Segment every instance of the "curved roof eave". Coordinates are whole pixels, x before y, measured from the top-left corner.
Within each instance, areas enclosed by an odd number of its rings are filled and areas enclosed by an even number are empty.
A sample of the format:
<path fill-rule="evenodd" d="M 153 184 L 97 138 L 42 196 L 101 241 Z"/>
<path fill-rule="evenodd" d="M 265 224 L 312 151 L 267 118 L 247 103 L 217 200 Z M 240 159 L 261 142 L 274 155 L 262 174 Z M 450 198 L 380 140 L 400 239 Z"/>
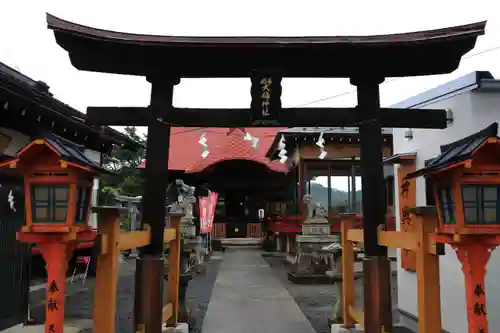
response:
<path fill-rule="evenodd" d="M 238 156 L 230 158 L 216 158 L 210 161 L 202 160 L 190 167 L 185 171 L 186 174 L 199 173 L 203 172 L 209 168 L 223 162 L 230 161 L 246 161 L 256 163 L 261 165 L 267 168 L 268 170 L 280 173 L 284 173 L 288 172 L 287 167 L 281 164 L 277 165 L 278 164 L 272 162 L 268 163 L 259 159 L 255 159 L 245 158 Z"/>
<path fill-rule="evenodd" d="M 468 37 L 474 38 L 484 33 L 486 21 L 445 28 L 414 32 L 382 35 L 354 36 L 320 36 L 286 37 L 263 37 L 253 36 L 231 37 L 200 37 L 182 36 L 148 35 L 113 31 L 95 28 L 67 21 L 47 13 L 47 23 L 49 29 L 69 35 L 84 37 L 90 39 L 97 39 L 108 42 L 129 43 L 145 45 L 146 44 L 161 46 L 200 46 L 215 47 L 225 45 L 229 46 L 244 45 L 261 46 L 265 45 L 273 47 L 294 47 L 302 45 L 318 44 L 393 44 L 440 41 Z"/>
<path fill-rule="evenodd" d="M 249 77 L 253 71 L 263 68 L 272 68 L 280 71 L 284 77 L 351 77 L 355 75 L 363 75 L 367 72 L 377 76 L 392 77 L 426 75 L 450 73 L 457 68 L 463 55 L 474 47 L 477 37 L 484 34 L 486 21 L 447 28 L 399 34 L 366 36 L 297 37 L 201 37 L 144 35 L 111 31 L 89 27 L 63 20 L 47 13 L 48 28 L 54 31 L 57 43 L 68 52 L 73 65 L 80 70 L 142 76 L 160 72 L 169 73 L 178 77 Z M 304 61 L 304 54 L 314 62 Z"/>

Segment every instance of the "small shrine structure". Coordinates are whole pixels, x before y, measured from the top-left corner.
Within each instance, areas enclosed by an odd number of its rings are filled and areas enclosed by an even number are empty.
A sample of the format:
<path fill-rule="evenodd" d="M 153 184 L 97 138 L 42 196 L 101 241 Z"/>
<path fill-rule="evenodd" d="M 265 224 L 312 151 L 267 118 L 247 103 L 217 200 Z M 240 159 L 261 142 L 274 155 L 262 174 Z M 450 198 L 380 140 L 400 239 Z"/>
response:
<path fill-rule="evenodd" d="M 352 213 L 357 214 L 356 220 L 362 221 L 362 202 L 360 194 L 356 189 L 355 179 L 361 175 L 360 170 L 361 161 L 360 156 L 360 137 L 359 130 L 354 127 L 295 127 L 279 131 L 276 135 L 266 154 L 269 159 L 282 162 L 287 168 L 290 175 L 290 181 L 291 194 L 280 202 L 269 202 L 266 217 L 266 229 L 276 234 L 276 251 L 295 252 L 296 236 L 302 234 L 302 224 L 308 217 L 308 209 L 303 201 L 306 195 L 312 206 L 321 205 L 325 208 L 325 216 L 331 233 L 339 235 L 341 228 L 341 213 Z M 392 168 L 384 167 L 384 191 L 386 219 L 386 227 L 392 230 L 394 227 L 392 211 L 389 207 L 393 203 L 392 178 Z M 331 181 L 334 176 L 344 176 L 348 182 L 347 200 L 343 202 L 336 197 Z M 383 128 L 382 132 L 383 142 L 382 154 L 385 159 L 392 155 L 392 135 L 391 130 Z M 325 190 L 327 195 L 326 202 L 315 198 L 316 193 L 313 182 L 316 177 L 326 177 L 327 183 L 325 187 L 316 184 L 321 190 Z"/>

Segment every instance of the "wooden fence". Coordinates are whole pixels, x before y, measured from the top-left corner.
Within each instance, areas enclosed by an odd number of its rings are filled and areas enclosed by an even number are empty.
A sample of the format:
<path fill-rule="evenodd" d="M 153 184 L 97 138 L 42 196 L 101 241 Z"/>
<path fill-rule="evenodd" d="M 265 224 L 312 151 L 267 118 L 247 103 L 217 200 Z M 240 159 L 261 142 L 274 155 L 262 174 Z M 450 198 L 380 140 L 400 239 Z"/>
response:
<path fill-rule="evenodd" d="M 214 223 L 213 227 L 211 232 L 212 238 L 226 238 L 226 223 Z"/>
<path fill-rule="evenodd" d="M 151 233 L 146 223 L 146 230 L 127 232 L 120 232 L 120 213 L 122 209 L 115 207 L 95 207 L 94 212 L 98 213 L 99 247 L 100 251 L 97 258 L 96 281 L 93 306 L 94 316 L 93 333 L 105 333 L 116 332 L 116 304 L 118 272 L 118 257 L 121 251 L 150 245 Z M 164 243 L 170 243 L 168 262 L 169 267 L 168 276 L 168 302 L 163 309 L 163 321 L 170 327 L 175 327 L 178 320 L 180 253 L 180 219 L 181 215 L 171 214 L 168 228 L 164 229 Z"/>
<path fill-rule="evenodd" d="M 410 211 L 414 215 L 412 228 L 407 231 L 385 231 L 381 229 L 378 232 L 378 243 L 382 246 L 399 248 L 403 251 L 412 251 L 416 254 L 418 289 L 418 332 L 425 333 L 441 333 L 440 287 L 439 274 L 439 255 L 444 253 L 443 244 L 436 244 L 433 240 L 433 234 L 437 226 L 437 215 L 435 207 L 419 207 Z M 341 238 L 343 249 L 342 261 L 343 281 L 343 325 L 347 328 L 352 327 L 357 323 L 364 327 L 364 312 L 359 310 L 354 307 L 355 292 L 354 287 L 354 264 L 355 258 L 354 243 L 363 243 L 363 229 L 354 229 L 355 222 L 347 217 L 342 222 Z M 384 333 L 385 329 L 381 327 L 380 332 Z"/>
<path fill-rule="evenodd" d="M 254 238 L 258 238 L 263 237 L 262 227 L 262 223 L 248 223 L 247 226 L 247 233 L 246 231 L 247 237 Z"/>

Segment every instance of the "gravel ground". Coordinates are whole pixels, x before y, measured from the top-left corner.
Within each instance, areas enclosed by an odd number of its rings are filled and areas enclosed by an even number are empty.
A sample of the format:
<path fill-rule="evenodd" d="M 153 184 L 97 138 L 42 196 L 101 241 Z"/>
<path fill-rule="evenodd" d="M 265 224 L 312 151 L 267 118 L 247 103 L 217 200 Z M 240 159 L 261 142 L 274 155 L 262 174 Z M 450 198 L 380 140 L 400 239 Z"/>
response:
<path fill-rule="evenodd" d="M 264 257 L 268 264 L 273 268 L 276 275 L 282 282 L 312 325 L 318 333 L 329 333 L 328 319 L 332 312 L 335 300 L 334 289 L 332 285 L 297 285 L 289 281 L 286 274 L 288 270 L 281 257 Z M 191 315 L 197 321 L 192 333 L 200 333 L 204 317 L 209 303 L 221 260 L 215 259 L 205 263 L 205 274 L 195 276 L 189 285 L 187 293 L 187 305 Z M 94 280 L 89 278 L 84 285 L 80 280 L 67 286 L 66 310 L 66 324 L 84 328 L 83 332 L 92 333 L 92 307 Z M 135 261 L 128 261 L 119 265 L 118 296 L 118 325 L 120 333 L 133 333 L 133 306 Z M 38 324 L 44 322 L 44 311 L 45 291 L 44 289 L 30 293 L 32 312 L 32 316 Z M 356 305 L 362 307 L 362 279 L 356 281 L 358 287 L 356 293 Z M 392 283 L 393 291 L 393 304 L 396 304 L 396 277 L 393 277 Z"/>
<path fill-rule="evenodd" d="M 282 257 L 263 257 L 266 261 L 274 270 L 277 277 L 281 280 L 283 284 L 294 299 L 299 307 L 315 329 L 317 333 L 330 333 L 330 328 L 327 320 L 331 316 L 336 299 L 333 285 L 303 285 L 295 284 L 288 280 L 287 274 L 289 270 Z M 355 301 L 356 307 L 361 309 L 363 301 L 362 288 L 363 280 L 359 278 L 356 282 L 356 299 Z M 397 296 L 397 280 L 394 275 L 391 282 L 392 283 L 393 307 L 396 308 Z"/>
<path fill-rule="evenodd" d="M 221 261 L 220 259 L 213 259 L 205 264 L 206 271 L 204 275 L 198 275 L 193 278 L 189 285 L 187 292 L 187 305 L 191 315 L 196 319 L 196 324 L 192 331 L 194 333 L 200 333 L 202 328 L 203 320 L 205 316 L 212 293 Z"/>
<path fill-rule="evenodd" d="M 93 288 L 95 284 L 95 279 L 87 279 L 86 283 L 82 284 L 80 279 L 73 284 L 67 284 L 65 320 L 66 325 L 75 326 L 83 328 L 83 332 L 92 332 L 92 316 Z M 201 327 L 210 298 L 220 264 L 220 260 L 213 260 L 204 264 L 206 269 L 205 275 L 196 275 L 188 286 L 187 297 L 187 304 L 192 316 L 197 320 L 193 332 L 197 333 L 201 331 Z M 119 333 L 133 333 L 133 316 L 135 261 L 127 261 L 119 265 L 118 294 L 117 301 L 118 323 Z M 44 323 L 44 315 L 45 289 L 30 293 L 30 302 L 32 309 L 31 314 L 36 323 Z"/>

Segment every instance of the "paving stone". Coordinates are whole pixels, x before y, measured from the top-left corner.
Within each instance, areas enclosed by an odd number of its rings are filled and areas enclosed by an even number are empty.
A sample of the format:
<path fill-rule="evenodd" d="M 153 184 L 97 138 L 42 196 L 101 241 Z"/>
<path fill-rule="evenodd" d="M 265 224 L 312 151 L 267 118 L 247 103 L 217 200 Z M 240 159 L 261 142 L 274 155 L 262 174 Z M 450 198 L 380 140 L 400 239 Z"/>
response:
<path fill-rule="evenodd" d="M 228 249 L 225 253 L 221 264 L 203 325 L 203 333 L 252 333 L 256 332 L 263 333 L 316 333 L 311 325 L 281 282 L 274 274 L 272 268 L 266 263 L 259 250 L 237 249 Z"/>
<path fill-rule="evenodd" d="M 44 333 L 45 331 L 45 326 L 43 325 L 36 325 L 24 326 L 20 325 L 15 327 L 2 331 L 2 333 Z M 66 326 L 65 324 L 64 329 L 64 333 L 79 333 L 81 332 L 81 328 L 72 326 Z"/>

